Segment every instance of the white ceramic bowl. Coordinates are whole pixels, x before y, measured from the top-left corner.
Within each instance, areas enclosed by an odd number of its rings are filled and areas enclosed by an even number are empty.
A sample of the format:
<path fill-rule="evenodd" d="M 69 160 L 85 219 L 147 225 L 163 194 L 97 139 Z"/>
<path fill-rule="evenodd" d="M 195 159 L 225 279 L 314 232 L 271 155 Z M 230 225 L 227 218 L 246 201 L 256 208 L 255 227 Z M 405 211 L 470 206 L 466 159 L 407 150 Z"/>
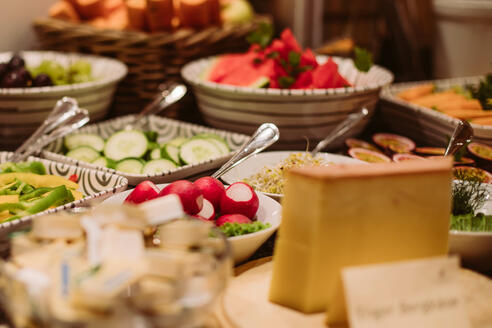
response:
<path fill-rule="evenodd" d="M 259 208 L 256 217 L 258 221 L 271 224 L 269 228 L 250 234 L 228 238 L 229 241 L 232 247 L 234 262 L 237 264 L 243 262 L 253 255 L 253 254 L 279 227 L 281 219 L 281 205 L 276 201 L 266 196 L 261 193 L 257 193 L 259 200 Z M 106 204 L 122 204 L 126 198 L 134 189 L 131 189 L 115 195 L 107 199 L 102 203 Z M 168 184 L 160 184 L 158 186 L 160 190 Z"/>
<path fill-rule="evenodd" d="M 449 253 L 459 255 L 465 265 L 479 270 L 488 271 L 492 270 L 492 232 L 468 232 L 451 230 L 449 234 Z M 488 184 L 484 184 L 488 191 L 489 196 L 487 201 L 483 207 L 478 211 L 488 215 L 492 215 L 492 185 Z"/>
<path fill-rule="evenodd" d="M 305 149 L 306 145 L 305 136 L 312 141 L 321 140 L 339 123 L 349 114 L 365 106 L 370 112 L 369 117 L 352 129 L 346 137 L 354 136 L 361 132 L 372 115 L 379 97 L 379 92 L 382 87 L 391 83 L 393 79 L 392 73 L 380 66 L 373 66 L 368 73 L 362 73 L 356 70 L 351 59 L 334 58 L 338 65 L 340 73 L 354 86 L 345 88 L 294 90 L 282 89 L 238 87 L 210 82 L 203 79 L 203 72 L 209 68 L 212 64 L 214 57 L 193 61 L 182 68 L 182 76 L 193 88 L 200 109 L 205 121 L 211 126 L 248 134 L 252 134 L 261 123 L 268 122 L 276 124 L 280 130 L 280 141 L 272 146 L 278 149 Z M 342 144 L 342 138 L 330 145 L 334 148 Z M 318 56 L 318 62 L 324 62 L 328 57 Z"/>
<path fill-rule="evenodd" d="M 76 60 L 85 60 L 91 64 L 93 81 L 68 85 L 24 88 L 0 88 L 0 146 L 7 148 L 13 148 L 33 132 L 46 117 L 57 101 L 64 96 L 73 97 L 78 101 L 79 107 L 87 109 L 92 120 L 102 119 L 107 113 L 118 83 L 127 73 L 127 66 L 118 60 L 98 56 L 69 53 L 65 53 L 45 51 L 24 51 L 20 53 L 29 67 L 38 66 L 43 60 L 53 60 L 66 67 Z M 13 54 L 12 52 L 0 53 L 0 62 L 7 62 Z"/>
<path fill-rule="evenodd" d="M 270 152 L 266 152 L 258 153 L 224 174 L 221 178 L 226 183 L 231 184 L 249 177 L 256 173 L 260 172 L 265 166 L 275 166 L 282 161 L 287 158 L 290 154 L 299 152 L 287 151 L 272 151 Z M 367 163 L 353 158 L 341 155 L 326 153 L 318 153 L 317 157 L 322 158 L 326 163 L 343 164 L 367 164 Z M 281 194 L 277 194 L 262 192 L 262 193 L 279 201 L 283 195 Z"/>

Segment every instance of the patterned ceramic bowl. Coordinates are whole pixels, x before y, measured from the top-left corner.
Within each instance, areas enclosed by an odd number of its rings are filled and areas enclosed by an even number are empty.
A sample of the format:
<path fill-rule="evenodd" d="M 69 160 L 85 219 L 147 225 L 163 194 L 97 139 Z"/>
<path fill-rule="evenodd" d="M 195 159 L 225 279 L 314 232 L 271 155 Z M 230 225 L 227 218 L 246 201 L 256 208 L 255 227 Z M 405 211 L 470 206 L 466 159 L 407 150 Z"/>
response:
<path fill-rule="evenodd" d="M 115 173 L 123 176 L 127 178 L 130 185 L 135 185 L 144 180 L 150 180 L 156 183 L 163 183 L 190 177 L 219 167 L 232 157 L 235 151 L 239 149 L 249 138 L 248 136 L 209 128 L 201 126 L 177 121 L 156 116 L 150 116 L 148 123 L 144 128 L 150 130 L 158 132 L 157 142 L 161 144 L 172 139 L 179 137 L 189 137 L 203 133 L 213 133 L 218 135 L 225 139 L 230 150 L 228 154 L 199 163 L 184 165 L 172 170 L 156 174 L 131 174 L 104 167 L 92 165 L 91 163 L 79 161 L 69 157 L 62 155 L 63 139 L 58 139 L 47 147 L 42 153 L 42 157 L 55 161 L 68 163 L 74 165 L 103 170 L 111 173 Z M 120 117 L 97 124 L 90 125 L 78 130 L 76 133 L 93 133 L 99 135 L 103 138 L 107 138 L 114 133 L 122 129 L 128 124 L 133 121 L 134 115 Z"/>
<path fill-rule="evenodd" d="M 34 157 L 29 157 L 27 161 L 39 161 L 43 163 L 48 174 L 60 176 L 68 178 L 75 174 L 78 178 L 79 190 L 86 196 L 82 199 L 35 214 L 36 215 L 25 216 L 20 219 L 2 223 L 0 223 L 0 236 L 5 236 L 8 232 L 21 229 L 29 224 L 33 218 L 39 216 L 64 210 L 82 205 L 95 199 L 102 200 L 116 193 L 126 190 L 129 181 L 124 177 L 107 172 L 98 171 L 51 161 Z M 9 152 L 0 152 L 0 163 L 8 161 L 8 157 L 13 153 Z"/>
<path fill-rule="evenodd" d="M 400 83 L 384 88 L 381 94 L 381 110 L 382 118 L 387 126 L 393 131 L 410 137 L 418 142 L 442 147 L 446 145 L 455 128 L 460 120 L 435 110 L 410 103 L 398 97 L 399 93 L 407 89 L 423 84 L 433 83 L 438 90 L 444 90 L 455 87 L 464 87 L 468 85 L 478 85 L 483 78 L 480 75 L 475 77 L 470 77 L 406 83 Z M 492 146 L 492 126 L 476 124 L 471 123 L 474 130 L 474 141 L 484 143 Z"/>
<path fill-rule="evenodd" d="M 78 60 L 83 60 L 90 63 L 94 80 L 89 82 L 65 85 L 42 87 L 18 88 L 0 88 L 0 147 L 11 149 L 20 144 L 22 140 L 31 134 L 47 116 L 57 101 L 64 96 L 76 98 L 80 107 L 88 110 L 93 121 L 103 118 L 107 113 L 118 83 L 127 74 L 127 68 L 121 61 L 98 56 L 44 51 L 25 51 L 20 53 L 26 62 L 26 66 L 33 67 L 37 66 L 44 60 L 53 60 L 65 67 Z M 6 53 L 0 53 L 0 62 L 7 62 L 12 55 L 11 51 Z"/>
<path fill-rule="evenodd" d="M 193 87 L 198 104 L 205 121 L 212 126 L 247 134 L 251 134 L 260 123 L 269 122 L 276 124 L 280 130 L 280 141 L 272 148 L 291 149 L 306 149 L 306 137 L 311 141 L 321 140 L 339 123 L 349 114 L 365 106 L 370 112 L 369 117 L 354 128 L 347 136 L 354 136 L 361 132 L 373 113 L 379 97 L 379 92 L 382 87 L 391 83 L 394 77 L 388 70 L 374 65 L 368 73 L 361 73 L 355 68 L 351 59 L 333 58 L 339 66 L 339 71 L 354 87 L 330 89 L 313 89 L 299 90 L 239 87 L 210 82 L 203 79 L 203 72 L 208 69 L 214 60 L 214 57 L 198 60 L 186 65 L 182 70 L 182 76 Z M 328 58 L 320 55 L 317 60 L 322 63 Z M 342 140 L 332 143 L 332 148 L 340 145 Z"/>

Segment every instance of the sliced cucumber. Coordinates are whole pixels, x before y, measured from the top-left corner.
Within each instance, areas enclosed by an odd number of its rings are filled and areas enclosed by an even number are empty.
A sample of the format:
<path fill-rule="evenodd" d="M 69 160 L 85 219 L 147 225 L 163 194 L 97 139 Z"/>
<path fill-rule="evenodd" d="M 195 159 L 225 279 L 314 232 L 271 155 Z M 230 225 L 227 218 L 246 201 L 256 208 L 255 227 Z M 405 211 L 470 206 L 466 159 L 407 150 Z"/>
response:
<path fill-rule="evenodd" d="M 230 151 L 230 149 L 225 139 L 220 136 L 216 134 L 210 133 L 202 133 L 204 134 L 199 134 L 194 136 L 194 138 L 197 138 L 206 139 L 215 144 L 221 151 L 222 155 L 227 155 Z"/>
<path fill-rule="evenodd" d="M 176 138 L 175 138 L 166 143 L 172 145 L 176 147 L 180 147 L 181 145 L 187 141 L 188 141 L 188 138 L 182 137 L 178 137 Z"/>
<path fill-rule="evenodd" d="M 134 174 L 141 174 L 143 170 L 144 164 L 143 160 L 142 160 L 138 158 L 126 158 L 116 163 L 115 169 L 122 172 Z"/>
<path fill-rule="evenodd" d="M 143 168 L 143 172 L 144 174 L 148 174 L 150 175 L 164 172 L 175 169 L 177 166 L 172 161 L 165 159 L 155 159 L 157 160 L 152 160 L 146 163 Z"/>
<path fill-rule="evenodd" d="M 76 159 L 80 161 L 88 162 L 91 163 L 99 157 L 100 157 L 100 153 L 91 147 L 87 146 L 80 146 L 69 151 L 66 155 L 68 157 Z"/>
<path fill-rule="evenodd" d="M 167 144 L 162 147 L 161 153 L 161 157 L 172 161 L 179 166 L 180 162 L 179 153 L 179 148 L 175 146 L 170 144 Z"/>
<path fill-rule="evenodd" d="M 156 148 L 154 149 L 150 152 L 150 156 L 149 156 L 151 160 L 159 159 L 163 158 L 161 156 L 161 150 L 160 148 Z"/>
<path fill-rule="evenodd" d="M 210 159 L 218 157 L 222 155 L 221 151 L 215 144 L 211 142 L 207 139 L 196 138 L 192 138 L 192 139 L 184 143 L 180 148 L 179 156 L 183 163 L 188 164 L 192 164 L 209 160 Z"/>
<path fill-rule="evenodd" d="M 104 149 L 105 156 L 111 159 L 118 161 L 126 158 L 135 157 L 142 157 L 146 152 L 148 148 L 148 142 L 147 138 L 143 132 L 134 130 L 128 131 L 120 131 L 110 136 L 106 142 Z"/>
<path fill-rule="evenodd" d="M 91 163 L 97 166 L 106 167 L 108 167 L 108 159 L 106 157 L 102 156 L 101 156 L 92 161 Z"/>
<path fill-rule="evenodd" d="M 65 137 L 64 142 L 65 147 L 69 150 L 71 150 L 81 146 L 89 146 L 96 150 L 96 151 L 101 152 L 104 148 L 105 143 L 103 138 L 95 134 L 90 134 L 87 133 L 83 134 L 76 134 L 70 135 Z"/>

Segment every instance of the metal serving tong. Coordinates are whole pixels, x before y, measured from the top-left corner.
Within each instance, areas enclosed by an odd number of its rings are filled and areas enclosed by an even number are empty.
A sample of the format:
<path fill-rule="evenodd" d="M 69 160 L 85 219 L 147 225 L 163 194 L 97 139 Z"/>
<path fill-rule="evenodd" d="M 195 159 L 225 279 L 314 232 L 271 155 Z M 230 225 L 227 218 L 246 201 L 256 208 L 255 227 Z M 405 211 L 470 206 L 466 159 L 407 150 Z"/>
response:
<path fill-rule="evenodd" d="M 89 115 L 87 110 L 79 108 L 76 100 L 68 97 L 64 97 L 57 102 L 53 110 L 41 125 L 14 153 L 9 159 L 11 162 L 18 162 L 23 160 L 56 139 L 64 136 L 70 133 L 84 125 L 89 121 Z"/>
<path fill-rule="evenodd" d="M 260 126 L 245 144 L 238 150 L 234 156 L 214 173 L 211 177 L 218 178 L 227 172 L 231 169 L 244 161 L 251 156 L 260 152 L 274 143 L 278 140 L 280 134 L 277 126 L 271 123 L 265 123 Z"/>
<path fill-rule="evenodd" d="M 461 148 L 471 142 L 474 134 L 473 128 L 471 126 L 467 121 L 461 120 L 456 127 L 451 137 L 446 149 L 444 156 L 453 155 Z"/>
<path fill-rule="evenodd" d="M 334 128 L 334 129 L 326 138 L 319 142 L 315 148 L 310 152 L 313 157 L 319 152 L 327 146 L 336 139 L 344 134 L 368 115 L 369 112 L 366 108 L 362 108 L 359 112 L 353 113 L 347 116 L 347 118 Z"/>
<path fill-rule="evenodd" d="M 152 115 L 156 114 L 178 101 L 186 94 L 187 90 L 186 85 L 170 81 L 160 84 L 158 88 L 159 92 L 150 103 L 146 105 L 144 109 L 137 115 L 133 121 L 129 123 L 125 126 L 125 130 L 138 129 L 144 121 L 143 118 Z"/>

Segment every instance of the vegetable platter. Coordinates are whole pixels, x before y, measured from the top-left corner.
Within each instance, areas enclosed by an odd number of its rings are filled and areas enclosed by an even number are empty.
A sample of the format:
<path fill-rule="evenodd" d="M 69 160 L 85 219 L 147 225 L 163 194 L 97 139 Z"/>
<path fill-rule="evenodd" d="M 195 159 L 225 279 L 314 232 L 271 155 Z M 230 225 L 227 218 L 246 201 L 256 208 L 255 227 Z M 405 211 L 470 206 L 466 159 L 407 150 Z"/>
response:
<path fill-rule="evenodd" d="M 145 180 L 150 180 L 155 183 L 164 183 L 191 176 L 219 167 L 227 161 L 242 144 L 248 140 L 247 136 L 181 122 L 156 116 L 150 116 L 142 131 L 132 130 L 128 131 L 125 127 L 133 121 L 134 116 L 129 115 L 85 127 L 73 134 L 52 143 L 42 152 L 42 157 L 52 160 L 100 170 L 125 176 L 129 181 L 129 185 L 135 185 Z M 75 147 L 77 153 L 83 152 L 82 154 L 64 153 L 72 157 L 64 156 L 63 151 L 66 147 L 71 148 L 73 143 L 79 145 L 89 145 L 92 150 L 81 147 Z M 84 136 L 83 141 L 72 138 L 78 134 L 91 135 L 89 142 Z M 136 143 L 122 149 L 119 145 L 121 141 L 128 145 L 129 140 Z M 170 140 L 172 147 L 168 148 Z M 156 152 L 154 159 L 152 151 Z M 215 143 L 211 147 L 210 142 Z M 203 139 L 207 139 L 204 144 Z"/>
<path fill-rule="evenodd" d="M 7 152 L 0 152 L 0 162 L 5 173 L 0 173 L 0 179 L 2 183 L 3 197 L 16 197 L 16 202 L 8 200 L 1 203 L 15 203 L 15 212 L 20 209 L 21 218 L 11 217 L 0 224 L 0 234 L 5 234 L 13 230 L 17 230 L 29 224 L 32 218 L 50 213 L 56 212 L 75 207 L 96 199 L 104 199 L 127 188 L 128 180 L 123 177 L 107 172 L 98 171 L 51 161 L 34 157 L 29 157 L 25 164 L 5 164 L 13 153 Z M 22 201 L 21 193 L 15 191 L 23 191 L 24 187 L 35 188 L 31 193 L 46 192 L 45 199 L 51 196 L 53 199 L 47 199 L 50 203 L 46 210 L 38 212 L 33 207 L 44 208 L 44 204 L 39 203 L 39 195 L 34 195 L 33 200 Z M 65 184 L 74 196 L 62 200 L 66 195 L 58 187 Z M 17 190 L 12 190 L 12 184 L 19 184 Z M 40 175 L 37 173 L 46 173 Z M 32 213 L 32 215 L 24 215 Z"/>
<path fill-rule="evenodd" d="M 457 124 L 459 119 L 450 116 L 438 110 L 421 106 L 410 102 L 403 99 L 398 96 L 401 92 L 416 87 L 430 84 L 434 85 L 436 90 L 442 91 L 457 88 L 465 89 L 469 85 L 478 86 L 484 79 L 483 75 L 482 76 L 470 77 L 406 83 L 399 83 L 384 88 L 381 94 L 381 113 L 382 119 L 389 128 L 393 131 L 410 137 L 421 143 L 439 146 L 447 144 L 448 140 Z M 487 144 L 492 146 L 492 125 L 475 124 L 472 118 L 471 123 L 474 130 L 474 141 Z"/>

